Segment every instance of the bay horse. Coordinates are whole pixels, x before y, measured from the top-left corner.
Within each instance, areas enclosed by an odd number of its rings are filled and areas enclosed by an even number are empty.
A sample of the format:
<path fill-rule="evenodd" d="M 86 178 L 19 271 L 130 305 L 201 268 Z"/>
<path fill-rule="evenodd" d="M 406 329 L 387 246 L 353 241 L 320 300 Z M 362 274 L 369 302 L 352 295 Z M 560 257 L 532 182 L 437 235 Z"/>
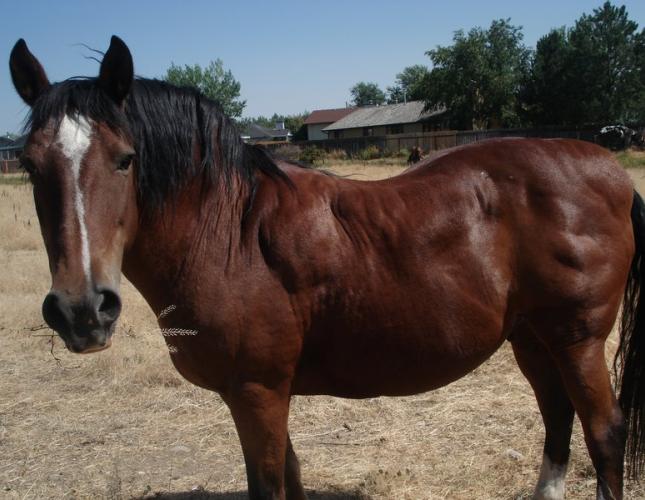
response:
<path fill-rule="evenodd" d="M 366 182 L 344 179 L 272 158 L 260 149 L 243 144 L 236 129 L 216 104 L 194 90 L 134 77 L 132 55 L 123 41 L 113 36 L 97 76 L 52 83 L 23 40 L 18 40 L 10 56 L 10 71 L 17 92 L 30 107 L 22 164 L 29 175 L 53 281 L 42 307 L 44 319 L 73 352 L 86 353 L 108 348 L 121 308 L 119 285 L 121 272 L 138 288 L 164 328 L 191 334 L 165 336 L 174 366 L 191 383 L 218 392 L 230 409 L 241 442 L 251 499 L 305 499 L 298 462 L 286 428 L 291 396 L 324 394 L 348 398 L 409 395 L 438 388 L 469 373 L 509 340 L 520 368 L 535 392 L 546 430 L 543 461 L 534 497 L 562 499 L 574 412 L 580 417 L 588 450 L 597 474 L 597 499 L 622 499 L 625 448 L 633 477 L 642 471 L 645 442 L 645 301 L 641 300 L 645 243 L 645 204 L 611 154 L 593 144 L 568 140 L 494 140 L 448 150 L 388 180 Z M 615 397 L 603 349 L 623 301 L 617 369 L 620 395 Z"/>

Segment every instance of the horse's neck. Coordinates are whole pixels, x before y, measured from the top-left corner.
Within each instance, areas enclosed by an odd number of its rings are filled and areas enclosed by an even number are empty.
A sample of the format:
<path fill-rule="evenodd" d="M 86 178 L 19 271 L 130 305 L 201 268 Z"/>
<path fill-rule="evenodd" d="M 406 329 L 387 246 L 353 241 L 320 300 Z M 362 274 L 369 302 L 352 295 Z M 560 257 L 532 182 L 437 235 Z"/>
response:
<path fill-rule="evenodd" d="M 124 256 L 123 269 L 124 274 L 140 292 L 157 315 L 165 308 L 181 300 L 190 300 L 191 294 L 198 293 L 201 281 L 211 276 L 219 274 L 218 266 L 223 267 L 230 256 L 231 248 L 239 249 L 241 222 L 248 192 L 239 182 L 229 191 L 215 186 L 203 197 L 200 184 L 186 187 L 178 196 L 175 204 L 140 224 L 136 239 Z"/>

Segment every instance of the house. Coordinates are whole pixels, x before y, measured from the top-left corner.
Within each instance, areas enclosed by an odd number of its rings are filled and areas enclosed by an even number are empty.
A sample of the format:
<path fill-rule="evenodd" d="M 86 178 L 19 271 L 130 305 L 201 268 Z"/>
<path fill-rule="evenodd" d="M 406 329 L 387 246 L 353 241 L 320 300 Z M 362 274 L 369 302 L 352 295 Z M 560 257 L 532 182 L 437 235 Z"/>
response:
<path fill-rule="evenodd" d="M 250 142 L 254 143 L 261 142 L 290 141 L 292 134 L 284 125 L 284 122 L 277 122 L 274 129 L 269 129 L 257 124 L 250 124 L 247 128 L 241 135 L 242 139 L 246 142 Z"/>
<path fill-rule="evenodd" d="M 435 131 L 443 129 L 448 127 L 445 109 L 440 109 L 428 111 L 424 111 L 425 103 L 421 101 L 409 101 L 411 102 L 378 106 L 360 107 L 337 121 L 323 128 L 323 132 L 327 133 L 329 139 L 335 139 L 390 135 L 395 134 L 406 134 Z"/>
<path fill-rule="evenodd" d="M 25 135 L 13 140 L 7 137 L 0 137 L 0 171 L 3 173 L 18 171 L 18 159 L 24 148 L 27 136 Z"/>
<path fill-rule="evenodd" d="M 28 136 L 24 135 L 14 140 L 8 137 L 0 137 L 0 160 L 14 160 L 18 158 L 22 152 L 27 137 Z"/>
<path fill-rule="evenodd" d="M 311 141 L 320 140 L 324 140 L 328 138 L 327 133 L 322 131 L 324 128 L 341 119 L 348 115 L 357 109 L 356 107 L 344 107 L 346 108 L 326 109 L 314 110 L 303 122 L 307 129 L 307 140 Z"/>

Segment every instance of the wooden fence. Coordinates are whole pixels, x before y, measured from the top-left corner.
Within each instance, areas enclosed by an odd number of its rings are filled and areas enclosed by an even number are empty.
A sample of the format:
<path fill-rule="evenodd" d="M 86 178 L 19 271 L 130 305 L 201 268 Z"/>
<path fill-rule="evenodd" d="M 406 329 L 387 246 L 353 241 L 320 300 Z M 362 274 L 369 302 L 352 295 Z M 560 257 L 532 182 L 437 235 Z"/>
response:
<path fill-rule="evenodd" d="M 0 160 L 0 172 L 4 174 L 7 173 L 13 173 L 20 172 L 20 165 L 18 160 Z"/>
<path fill-rule="evenodd" d="M 545 128 L 543 129 L 500 129 L 465 131 L 444 131 L 408 134 L 395 134 L 377 137 L 366 137 L 339 139 L 331 139 L 316 141 L 301 141 L 293 143 L 301 147 L 314 146 L 330 151 L 340 149 L 353 156 L 361 150 L 371 146 L 375 146 L 384 152 L 397 152 L 403 149 L 409 150 L 414 147 L 419 147 L 425 152 L 433 151 L 471 143 L 487 139 L 505 137 L 571 138 L 595 142 L 598 133 L 596 129 L 581 129 L 575 130 L 569 129 Z"/>

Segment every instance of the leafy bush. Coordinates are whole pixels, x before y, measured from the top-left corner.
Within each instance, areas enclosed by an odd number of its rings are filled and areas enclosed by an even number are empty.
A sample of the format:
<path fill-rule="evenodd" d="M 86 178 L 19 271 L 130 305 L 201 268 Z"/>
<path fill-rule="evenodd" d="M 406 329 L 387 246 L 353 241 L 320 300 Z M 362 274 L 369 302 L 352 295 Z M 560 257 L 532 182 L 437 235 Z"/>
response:
<path fill-rule="evenodd" d="M 408 158 L 410 154 L 410 150 L 407 149 L 407 148 L 403 148 L 399 150 L 395 156 L 400 158 L 404 158 L 406 159 Z"/>
<path fill-rule="evenodd" d="M 409 155 L 410 151 L 406 148 L 402 148 L 400 149 L 386 149 L 383 153 L 383 157 L 388 158 L 407 158 Z"/>
<path fill-rule="evenodd" d="M 348 156 L 345 150 L 341 149 L 333 149 L 327 153 L 327 158 L 331 160 L 345 160 L 349 157 Z"/>
<path fill-rule="evenodd" d="M 300 161 L 313 165 L 320 164 L 324 163 L 327 157 L 327 153 L 326 151 L 315 146 L 306 146 L 302 151 L 299 157 Z"/>
<path fill-rule="evenodd" d="M 356 156 L 359 160 L 366 161 L 382 157 L 380 149 L 375 145 L 371 145 L 359 151 Z"/>

